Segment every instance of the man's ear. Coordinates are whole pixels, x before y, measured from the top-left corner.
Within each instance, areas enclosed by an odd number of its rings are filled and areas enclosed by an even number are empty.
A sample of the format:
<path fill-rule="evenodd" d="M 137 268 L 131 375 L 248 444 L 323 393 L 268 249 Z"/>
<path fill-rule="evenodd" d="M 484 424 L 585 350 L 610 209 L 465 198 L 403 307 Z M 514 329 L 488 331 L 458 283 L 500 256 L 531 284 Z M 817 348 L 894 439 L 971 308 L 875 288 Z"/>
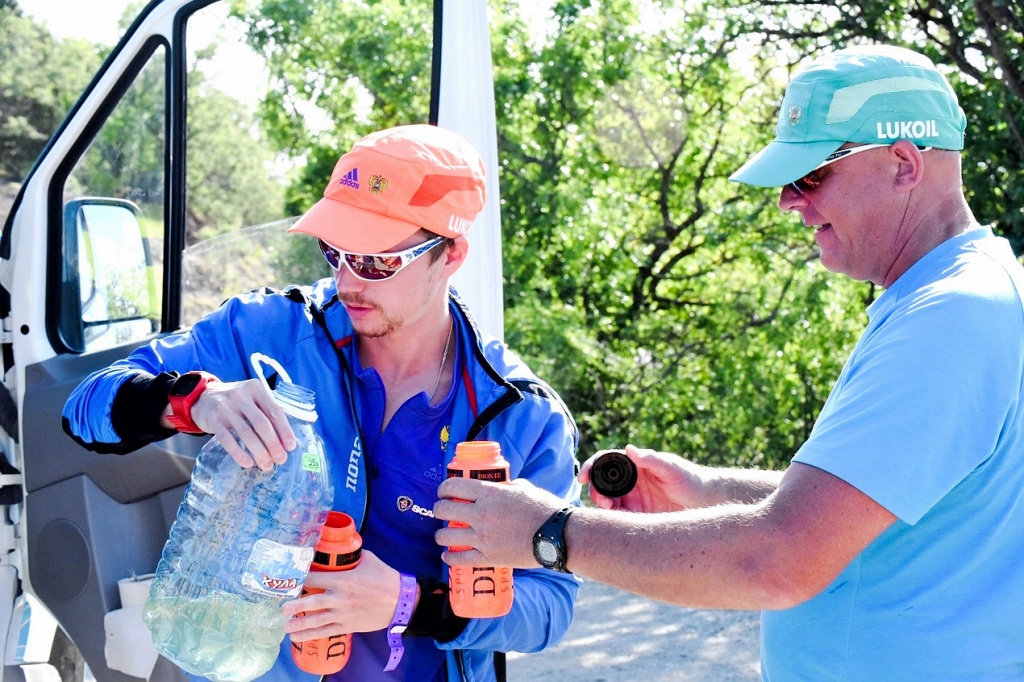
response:
<path fill-rule="evenodd" d="M 445 250 L 445 266 L 445 276 L 449 278 L 460 268 L 467 258 L 469 250 L 469 244 L 468 240 L 463 234 L 454 239 L 452 244 Z"/>
<path fill-rule="evenodd" d="M 895 178 L 894 189 L 899 193 L 908 193 L 921 183 L 924 176 L 925 166 L 924 156 L 915 144 L 907 140 L 899 140 L 890 146 L 890 152 L 897 163 L 897 172 Z"/>

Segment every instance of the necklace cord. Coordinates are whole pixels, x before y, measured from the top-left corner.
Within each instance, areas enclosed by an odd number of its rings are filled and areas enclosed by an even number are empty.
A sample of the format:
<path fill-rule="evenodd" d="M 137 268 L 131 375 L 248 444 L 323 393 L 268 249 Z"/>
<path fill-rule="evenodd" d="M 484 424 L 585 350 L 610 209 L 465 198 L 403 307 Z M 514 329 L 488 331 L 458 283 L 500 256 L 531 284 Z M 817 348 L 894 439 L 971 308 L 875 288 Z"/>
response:
<path fill-rule="evenodd" d="M 446 342 L 434 386 L 430 395 L 430 400 L 432 401 L 439 387 L 440 382 L 447 359 L 453 334 L 454 320 L 453 318 L 450 322 L 449 332 L 446 338 Z"/>

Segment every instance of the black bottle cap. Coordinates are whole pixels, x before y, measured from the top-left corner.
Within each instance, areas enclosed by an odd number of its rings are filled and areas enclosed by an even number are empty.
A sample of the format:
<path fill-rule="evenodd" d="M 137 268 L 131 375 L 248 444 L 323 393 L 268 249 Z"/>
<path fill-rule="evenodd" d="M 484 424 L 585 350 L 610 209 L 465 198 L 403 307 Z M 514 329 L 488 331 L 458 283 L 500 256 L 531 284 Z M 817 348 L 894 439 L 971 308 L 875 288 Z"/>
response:
<path fill-rule="evenodd" d="M 637 481 L 638 473 L 637 467 L 622 450 L 608 450 L 597 453 L 600 455 L 594 463 L 590 472 L 591 486 L 598 492 L 607 497 L 620 497 L 626 494 L 633 488 Z"/>

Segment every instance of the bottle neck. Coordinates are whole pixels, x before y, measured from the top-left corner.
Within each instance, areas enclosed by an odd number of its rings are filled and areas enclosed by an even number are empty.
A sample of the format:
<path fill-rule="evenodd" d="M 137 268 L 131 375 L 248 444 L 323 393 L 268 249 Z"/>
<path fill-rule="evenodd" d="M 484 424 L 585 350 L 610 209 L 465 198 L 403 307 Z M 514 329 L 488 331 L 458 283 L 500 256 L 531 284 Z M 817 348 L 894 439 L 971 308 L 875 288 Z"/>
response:
<path fill-rule="evenodd" d="M 295 418 L 311 423 L 315 422 L 317 418 L 313 391 L 301 386 L 287 382 L 279 382 L 272 394 L 275 401 L 287 414 Z"/>
<path fill-rule="evenodd" d="M 290 416 L 309 423 L 315 422 L 318 416 L 311 404 L 295 404 L 288 401 L 280 400 L 276 400 L 277 404 Z"/>

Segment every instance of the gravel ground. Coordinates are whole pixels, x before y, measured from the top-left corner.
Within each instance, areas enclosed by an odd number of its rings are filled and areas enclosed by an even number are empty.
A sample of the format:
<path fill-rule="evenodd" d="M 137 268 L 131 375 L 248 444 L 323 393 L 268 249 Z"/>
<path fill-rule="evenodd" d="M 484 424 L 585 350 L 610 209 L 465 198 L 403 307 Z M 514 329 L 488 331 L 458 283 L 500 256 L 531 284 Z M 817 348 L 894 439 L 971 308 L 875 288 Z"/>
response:
<path fill-rule="evenodd" d="M 599 583 L 588 582 L 582 585 L 576 605 L 574 622 L 560 644 L 537 654 L 509 653 L 508 658 L 508 679 L 512 682 L 621 682 L 637 680 L 648 682 L 756 682 L 760 680 L 758 643 L 760 615 L 756 612 L 695 610 L 676 607 L 648 600 Z"/>

